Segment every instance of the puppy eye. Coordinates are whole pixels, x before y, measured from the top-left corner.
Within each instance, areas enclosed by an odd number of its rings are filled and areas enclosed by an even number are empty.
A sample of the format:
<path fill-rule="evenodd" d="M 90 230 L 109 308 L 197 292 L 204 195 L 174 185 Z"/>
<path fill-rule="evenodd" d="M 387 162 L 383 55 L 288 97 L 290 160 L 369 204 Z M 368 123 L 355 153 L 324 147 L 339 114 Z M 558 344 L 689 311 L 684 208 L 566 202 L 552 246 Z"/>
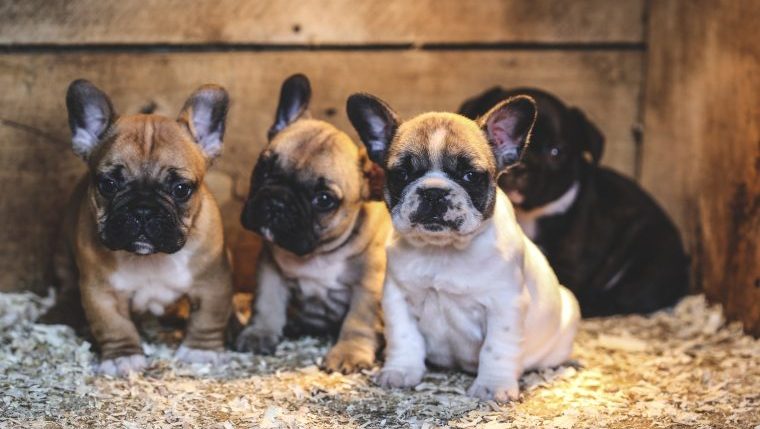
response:
<path fill-rule="evenodd" d="M 476 184 L 481 182 L 483 178 L 483 174 L 475 171 L 468 171 L 462 176 L 462 180 L 468 183 Z"/>
<path fill-rule="evenodd" d="M 109 198 L 116 194 L 120 190 L 119 184 L 115 181 L 111 179 L 104 177 L 98 178 L 97 186 L 98 190 L 104 197 Z"/>
<path fill-rule="evenodd" d="M 337 206 L 338 200 L 330 193 L 325 191 L 317 192 L 312 201 L 312 206 L 318 211 L 329 211 Z"/>
<path fill-rule="evenodd" d="M 190 196 L 193 191 L 192 185 L 185 183 L 180 183 L 173 186 L 171 193 L 173 198 L 180 201 L 185 200 Z"/>
<path fill-rule="evenodd" d="M 557 157 L 560 153 L 560 149 L 557 147 L 552 147 L 549 152 L 552 157 Z"/>
<path fill-rule="evenodd" d="M 390 172 L 391 175 L 393 180 L 399 182 L 407 182 L 409 179 L 409 173 L 405 170 L 407 169 L 398 169 Z"/>

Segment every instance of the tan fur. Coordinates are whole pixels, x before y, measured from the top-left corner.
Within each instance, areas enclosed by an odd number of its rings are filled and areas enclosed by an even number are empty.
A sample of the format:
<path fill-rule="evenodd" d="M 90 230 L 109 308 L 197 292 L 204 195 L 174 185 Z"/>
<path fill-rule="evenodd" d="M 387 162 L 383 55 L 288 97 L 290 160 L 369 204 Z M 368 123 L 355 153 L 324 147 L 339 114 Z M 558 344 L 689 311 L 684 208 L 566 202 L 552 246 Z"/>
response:
<path fill-rule="evenodd" d="M 62 282 L 62 295 L 81 293 L 81 302 L 91 329 L 104 360 L 142 354 L 139 335 L 130 317 L 134 297 L 156 285 L 147 283 L 129 285 L 129 290 L 119 289 L 115 284 L 117 278 L 132 278 L 137 275 L 150 276 L 151 270 L 168 264 L 175 270 L 187 270 L 188 282 L 185 289 L 177 293 L 188 296 L 193 305 L 183 346 L 195 349 L 217 350 L 223 348 L 223 332 L 230 313 L 232 288 L 229 265 L 225 255 L 221 217 L 215 201 L 203 183 L 207 161 L 189 133 L 178 121 L 154 115 L 135 115 L 120 118 L 111 128 L 104 140 L 88 159 L 90 170 L 77 187 L 69 202 L 64 221 L 64 240 L 55 257 L 56 269 Z M 97 218 L 103 214 L 105 203 L 90 179 L 93 173 L 114 164 L 124 165 L 126 177 L 157 178 L 166 174 L 169 167 L 176 168 L 180 175 L 200 184 L 192 197 L 183 222 L 187 231 L 187 242 L 179 252 L 171 255 L 157 253 L 149 256 L 137 256 L 124 251 L 111 251 L 102 245 L 98 235 Z M 172 265 L 177 255 L 186 255 L 186 263 L 179 266 Z"/>
<path fill-rule="evenodd" d="M 252 323 L 241 335 L 249 340 L 271 338 L 276 341 L 286 323 L 284 309 L 289 291 L 297 291 L 317 303 L 301 310 L 319 312 L 323 307 L 348 308 L 337 342 L 325 357 L 324 367 L 330 371 L 353 372 L 373 365 L 382 329 L 380 302 L 386 266 L 385 245 L 391 229 L 390 219 L 384 204 L 369 200 L 370 186 L 367 176 L 372 167 L 364 148 L 356 144 L 344 133 L 327 123 L 309 119 L 297 120 L 275 136 L 267 150 L 276 153 L 286 171 L 297 172 L 297 180 L 307 182 L 321 176 L 343 202 L 340 208 L 323 220 L 320 246 L 311 254 L 299 257 L 268 242 L 259 264 L 258 275 L 259 295 L 256 301 Z"/>

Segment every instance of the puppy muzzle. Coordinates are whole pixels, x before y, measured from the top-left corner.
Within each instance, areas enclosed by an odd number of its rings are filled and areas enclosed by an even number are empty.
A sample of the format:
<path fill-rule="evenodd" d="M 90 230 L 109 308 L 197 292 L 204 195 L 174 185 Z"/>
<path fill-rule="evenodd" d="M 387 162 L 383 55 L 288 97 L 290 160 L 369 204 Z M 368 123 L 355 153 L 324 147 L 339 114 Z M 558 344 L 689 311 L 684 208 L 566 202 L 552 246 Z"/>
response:
<path fill-rule="evenodd" d="M 302 256 L 314 251 L 318 245 L 318 239 L 313 229 L 313 214 L 309 204 L 307 204 L 288 187 L 276 185 L 268 185 L 260 188 L 252 193 L 246 203 L 241 218 L 241 222 L 246 229 L 256 232 L 269 241 L 297 255 Z"/>
<path fill-rule="evenodd" d="M 179 228 L 179 223 L 176 218 L 158 202 L 151 200 L 136 200 L 123 205 L 107 218 L 103 231 L 102 238 L 105 245 L 112 250 L 125 250 L 142 256 L 159 252 L 164 253 L 175 253 L 184 246 L 186 238 Z"/>
<path fill-rule="evenodd" d="M 452 203 L 449 197 L 451 191 L 448 189 L 433 187 L 427 188 L 418 188 L 416 191 L 419 197 L 419 203 L 416 211 L 411 214 L 410 221 L 414 224 L 420 224 L 424 229 L 435 232 L 447 229 L 458 229 L 461 223 L 448 218 L 447 214 L 452 207 Z"/>

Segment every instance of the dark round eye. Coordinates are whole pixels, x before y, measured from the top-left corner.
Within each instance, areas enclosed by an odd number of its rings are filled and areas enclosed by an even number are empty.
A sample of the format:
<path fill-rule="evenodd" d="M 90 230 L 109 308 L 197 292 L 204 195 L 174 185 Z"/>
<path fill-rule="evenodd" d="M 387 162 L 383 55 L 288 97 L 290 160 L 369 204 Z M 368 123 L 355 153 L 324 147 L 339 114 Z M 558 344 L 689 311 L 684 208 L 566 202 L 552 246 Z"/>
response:
<path fill-rule="evenodd" d="M 316 193 L 312 201 L 312 206 L 318 211 L 327 211 L 332 209 L 336 207 L 339 201 L 330 193 L 325 191 L 321 191 Z"/>
<path fill-rule="evenodd" d="M 462 176 L 462 180 L 468 183 L 474 183 L 472 184 L 480 183 L 483 177 L 483 174 L 475 171 L 468 171 Z"/>
<path fill-rule="evenodd" d="M 549 152 L 552 157 L 557 157 L 560 153 L 560 149 L 557 147 L 552 147 Z"/>
<path fill-rule="evenodd" d="M 105 197 L 111 197 L 116 194 L 119 190 L 119 184 L 115 181 L 111 179 L 103 177 L 98 180 L 97 185 L 99 192 Z"/>
<path fill-rule="evenodd" d="M 193 190 L 192 185 L 185 183 L 180 183 L 173 186 L 171 193 L 173 198 L 180 200 L 186 200 L 191 194 Z"/>
<path fill-rule="evenodd" d="M 392 178 L 393 181 L 405 183 L 409 180 L 409 174 L 406 170 L 406 169 L 401 168 L 401 169 L 392 170 L 391 172 Z"/>

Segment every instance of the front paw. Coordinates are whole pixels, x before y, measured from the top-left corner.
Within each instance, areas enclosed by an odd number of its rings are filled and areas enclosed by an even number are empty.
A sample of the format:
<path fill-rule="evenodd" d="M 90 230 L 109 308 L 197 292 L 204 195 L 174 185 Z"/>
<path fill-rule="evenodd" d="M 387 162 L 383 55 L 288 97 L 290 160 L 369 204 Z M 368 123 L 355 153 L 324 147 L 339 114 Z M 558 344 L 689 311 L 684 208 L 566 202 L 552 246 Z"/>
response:
<path fill-rule="evenodd" d="M 414 367 L 402 368 L 395 367 L 391 368 L 384 367 L 378 375 L 375 381 L 378 385 L 384 388 L 405 388 L 417 386 L 421 381 L 425 371 L 425 367 L 419 368 Z"/>
<path fill-rule="evenodd" d="M 485 401 L 492 400 L 501 403 L 505 403 L 519 398 L 519 385 L 517 380 L 485 380 L 478 376 L 467 392 L 468 395 Z"/>
<path fill-rule="evenodd" d="M 273 332 L 265 329 L 261 329 L 253 325 L 249 325 L 240 333 L 236 341 L 236 350 L 240 352 L 251 352 L 255 354 L 271 355 L 275 353 L 277 345 L 281 342 L 282 337 L 280 333 Z"/>
<path fill-rule="evenodd" d="M 143 354 L 135 354 L 133 355 L 123 356 L 112 359 L 108 359 L 102 360 L 100 364 L 96 367 L 96 372 L 100 374 L 114 376 L 123 377 L 132 372 L 138 373 L 147 367 L 147 362 Z"/>
<path fill-rule="evenodd" d="M 330 349 L 325 358 L 323 365 L 324 369 L 330 372 L 340 372 L 344 374 L 348 374 L 357 372 L 363 369 L 371 368 L 374 362 L 374 351 L 370 349 L 340 342 Z"/>
<path fill-rule="evenodd" d="M 224 356 L 221 351 L 200 349 L 184 346 L 186 345 L 181 345 L 175 353 L 175 358 L 186 363 L 199 363 L 206 364 L 204 363 L 216 364 L 224 362 Z"/>

